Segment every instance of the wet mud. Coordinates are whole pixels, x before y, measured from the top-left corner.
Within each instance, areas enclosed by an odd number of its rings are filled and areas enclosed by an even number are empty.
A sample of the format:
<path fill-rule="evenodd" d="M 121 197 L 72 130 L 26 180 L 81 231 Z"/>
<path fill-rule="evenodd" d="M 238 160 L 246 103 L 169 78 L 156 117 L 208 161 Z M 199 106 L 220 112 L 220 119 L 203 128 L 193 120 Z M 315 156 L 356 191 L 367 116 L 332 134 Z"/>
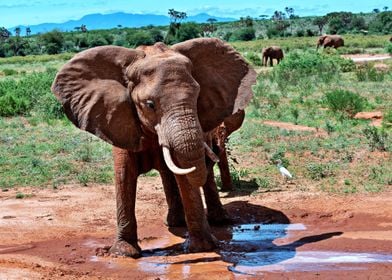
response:
<path fill-rule="evenodd" d="M 58 190 L 44 189 L 23 189 L 24 193 L 32 194 L 26 199 L 15 199 L 16 190 L 0 193 L 0 279 L 210 279 L 392 279 L 392 196 L 389 192 L 373 195 L 332 196 L 324 193 L 306 193 L 290 191 L 247 196 L 222 194 L 222 202 L 233 220 L 233 225 L 211 228 L 219 241 L 219 246 L 214 252 L 187 254 L 183 245 L 187 235 L 185 228 L 166 228 L 163 221 L 166 214 L 165 199 L 158 178 L 142 178 L 138 192 L 137 209 L 139 244 L 143 250 L 141 259 L 134 259 L 97 254 L 100 248 L 107 248 L 113 242 L 115 234 L 115 211 L 113 186 L 95 186 L 85 187 L 67 186 Z"/>

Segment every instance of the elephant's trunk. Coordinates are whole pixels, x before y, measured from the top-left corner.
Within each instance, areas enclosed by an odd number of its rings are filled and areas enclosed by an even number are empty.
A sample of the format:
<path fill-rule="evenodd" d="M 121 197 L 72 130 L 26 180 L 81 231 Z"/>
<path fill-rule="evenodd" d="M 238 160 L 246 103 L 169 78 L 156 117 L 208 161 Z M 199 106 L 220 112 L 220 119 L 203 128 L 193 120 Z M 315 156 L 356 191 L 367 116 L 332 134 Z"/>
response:
<path fill-rule="evenodd" d="M 193 186 L 199 187 L 205 184 L 207 173 L 205 162 L 205 149 L 202 130 L 194 110 L 190 109 L 183 110 L 180 113 L 174 112 L 163 118 L 161 124 L 157 126 L 157 131 L 160 143 L 162 147 L 166 147 L 165 158 L 166 163 L 171 170 L 178 175 L 185 175 L 189 183 Z M 175 171 L 181 171 L 179 173 Z"/>

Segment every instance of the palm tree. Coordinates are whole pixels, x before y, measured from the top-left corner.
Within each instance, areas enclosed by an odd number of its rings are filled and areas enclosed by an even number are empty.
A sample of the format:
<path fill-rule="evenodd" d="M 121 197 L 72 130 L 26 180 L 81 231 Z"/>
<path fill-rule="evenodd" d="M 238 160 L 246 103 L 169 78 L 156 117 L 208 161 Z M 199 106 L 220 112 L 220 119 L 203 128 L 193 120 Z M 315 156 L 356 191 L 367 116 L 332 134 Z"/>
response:
<path fill-rule="evenodd" d="M 29 36 L 31 34 L 31 30 L 30 27 L 26 27 L 26 36 Z"/>

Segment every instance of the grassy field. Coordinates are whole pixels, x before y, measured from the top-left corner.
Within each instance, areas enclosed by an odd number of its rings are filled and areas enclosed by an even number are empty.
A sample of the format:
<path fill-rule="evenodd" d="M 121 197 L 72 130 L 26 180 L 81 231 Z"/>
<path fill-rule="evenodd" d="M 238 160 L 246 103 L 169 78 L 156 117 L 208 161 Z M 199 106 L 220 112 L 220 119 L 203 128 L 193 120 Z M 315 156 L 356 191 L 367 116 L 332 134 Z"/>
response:
<path fill-rule="evenodd" d="M 233 134 L 229 141 L 230 161 L 234 180 L 240 192 L 262 192 L 294 188 L 305 191 L 323 191 L 340 193 L 379 192 L 392 185 L 391 132 L 392 112 L 392 60 L 382 62 L 390 67 L 384 73 L 374 70 L 373 63 L 358 67 L 342 59 L 336 53 L 321 55 L 314 52 L 316 38 L 289 38 L 283 39 L 233 43 L 234 47 L 246 55 L 260 73 L 254 92 L 255 96 L 247 110 L 247 117 L 241 130 Z M 0 59 L 0 189 L 22 186 L 55 187 L 65 184 L 113 183 L 111 147 L 95 137 L 78 130 L 60 114 L 58 104 L 50 92 L 50 85 L 56 71 L 72 54 L 41 56 Z M 278 44 L 286 48 L 286 58 L 280 65 L 273 68 L 260 68 L 248 54 L 253 53 L 258 56 L 258 52 L 264 45 Z M 346 49 L 338 50 L 350 52 L 357 47 L 363 53 L 384 52 L 386 36 L 351 36 L 347 38 Z M 383 127 L 377 128 L 369 125 L 369 121 L 353 119 L 355 111 L 381 111 L 384 115 Z M 303 132 L 277 128 L 263 124 L 267 120 L 286 122 L 316 128 L 317 132 Z M 288 183 L 284 181 L 273 163 L 274 159 L 281 159 L 286 167 L 294 174 L 294 180 Z M 157 175 L 151 171 L 150 176 Z"/>

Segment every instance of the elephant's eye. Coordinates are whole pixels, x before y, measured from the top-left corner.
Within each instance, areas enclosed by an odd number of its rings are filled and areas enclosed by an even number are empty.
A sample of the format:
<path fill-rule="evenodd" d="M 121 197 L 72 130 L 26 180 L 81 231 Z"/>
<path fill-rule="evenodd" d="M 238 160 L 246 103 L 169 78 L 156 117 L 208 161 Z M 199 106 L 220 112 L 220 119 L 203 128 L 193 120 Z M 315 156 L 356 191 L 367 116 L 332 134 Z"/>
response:
<path fill-rule="evenodd" d="M 146 102 L 146 106 L 151 109 L 155 109 L 155 105 L 154 101 L 150 100 L 147 100 Z"/>

